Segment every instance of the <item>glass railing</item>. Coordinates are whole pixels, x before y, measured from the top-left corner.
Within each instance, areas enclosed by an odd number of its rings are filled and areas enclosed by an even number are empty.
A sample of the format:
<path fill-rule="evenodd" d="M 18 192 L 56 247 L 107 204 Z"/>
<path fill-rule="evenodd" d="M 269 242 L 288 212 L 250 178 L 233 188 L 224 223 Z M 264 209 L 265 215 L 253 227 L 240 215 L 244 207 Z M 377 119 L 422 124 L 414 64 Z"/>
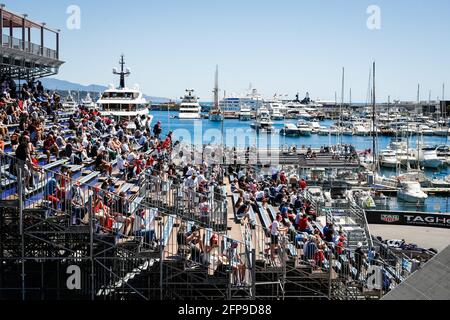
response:
<path fill-rule="evenodd" d="M 52 49 L 46 48 L 36 44 L 29 42 L 25 41 L 25 42 L 19 39 L 3 34 L 2 36 L 3 40 L 2 41 L 2 45 L 4 48 L 8 48 L 25 52 L 35 55 L 42 56 L 46 58 L 57 60 L 58 56 L 57 51 Z"/>

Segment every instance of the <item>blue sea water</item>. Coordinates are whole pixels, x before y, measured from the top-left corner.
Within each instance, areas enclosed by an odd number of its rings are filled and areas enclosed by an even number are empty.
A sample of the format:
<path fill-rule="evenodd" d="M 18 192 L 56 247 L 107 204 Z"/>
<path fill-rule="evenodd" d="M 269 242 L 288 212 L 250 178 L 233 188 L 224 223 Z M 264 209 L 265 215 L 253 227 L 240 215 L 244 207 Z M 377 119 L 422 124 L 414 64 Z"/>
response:
<path fill-rule="evenodd" d="M 157 111 L 151 111 L 154 118 L 154 122 L 161 121 L 164 132 L 173 131 L 175 139 L 189 142 L 197 145 L 206 144 L 222 144 L 222 132 L 224 132 L 226 144 L 228 146 L 245 147 L 257 145 L 260 148 L 279 148 L 285 145 L 291 146 L 320 148 L 320 147 L 339 143 L 336 136 L 329 137 L 325 136 L 313 135 L 309 137 L 287 137 L 281 136 L 277 133 L 269 135 L 263 133 L 258 134 L 250 128 L 252 121 L 243 122 L 236 119 L 225 120 L 223 124 L 219 122 L 212 122 L 206 119 L 198 120 L 184 120 L 174 119 L 178 114 L 178 112 Z M 450 198 L 430 196 L 423 207 L 418 207 L 415 205 L 402 202 L 397 202 L 397 198 L 390 198 L 388 204 L 392 210 L 422 211 L 433 212 L 450 212 L 449 202 Z M 350 136 L 342 136 L 342 143 L 354 145 L 357 150 L 372 149 L 373 143 L 372 137 Z M 430 146 L 439 145 L 450 145 L 449 137 L 425 136 L 423 143 Z M 438 170 L 426 170 L 426 174 L 430 177 L 435 178 L 443 178 L 450 174 L 450 168 L 446 167 Z M 387 148 L 391 140 L 391 137 L 378 137 L 378 149 L 382 150 Z M 276 130 L 281 130 L 285 123 L 292 123 L 296 124 L 298 120 L 288 120 L 286 121 L 274 121 L 274 126 Z M 388 176 L 392 176 L 396 174 L 395 170 L 383 169 L 382 174 Z M 328 127 L 334 124 L 334 121 L 327 120 L 320 123 L 324 126 Z M 413 138 L 410 142 L 411 147 L 415 147 L 417 142 L 417 138 Z"/>

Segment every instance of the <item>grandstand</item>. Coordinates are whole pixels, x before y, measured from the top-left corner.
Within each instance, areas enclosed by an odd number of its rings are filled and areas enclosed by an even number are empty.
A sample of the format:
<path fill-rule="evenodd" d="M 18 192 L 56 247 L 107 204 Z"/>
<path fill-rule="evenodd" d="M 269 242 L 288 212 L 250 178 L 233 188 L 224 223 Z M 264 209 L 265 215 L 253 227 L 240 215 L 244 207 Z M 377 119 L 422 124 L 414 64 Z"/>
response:
<path fill-rule="evenodd" d="M 153 230 L 154 238 L 148 237 L 146 233 L 133 232 L 131 236 L 125 236 L 124 223 L 116 221 L 109 231 L 99 230 L 99 221 L 105 213 L 96 211 L 95 205 L 99 192 L 99 186 L 104 179 L 101 172 L 88 163 L 76 166 L 69 164 L 67 159 L 53 161 L 46 166 L 43 161 L 33 187 L 25 190 L 22 183 L 23 173 L 18 160 L 5 153 L 1 158 L 1 166 L 0 253 L 0 299 L 93 299 L 97 300 L 136 299 L 330 299 L 367 299 L 378 298 L 391 289 L 367 287 L 367 280 L 373 271 L 367 265 L 360 273 L 355 268 L 354 251 L 350 246 L 346 253 L 337 254 L 332 245 L 326 248 L 323 262 L 305 254 L 306 243 L 287 218 L 282 222 L 290 229 L 282 239 L 276 260 L 272 260 L 269 255 L 270 239 L 270 227 L 279 210 L 270 204 L 258 203 L 256 209 L 251 208 L 248 223 L 243 223 L 234 210 L 238 197 L 232 193 L 228 182 L 226 198 L 210 189 L 208 201 L 213 209 L 208 220 L 202 219 L 197 200 L 201 195 L 193 194 L 183 186 L 161 178 L 150 171 L 144 172 L 135 183 L 127 183 L 118 178 L 114 179 L 115 190 L 112 195 L 102 191 L 102 196 L 116 197 L 121 191 L 128 197 L 130 214 L 135 215 L 133 230 L 140 230 L 142 222 L 147 231 Z M 82 226 L 71 223 L 75 208 L 68 193 L 57 207 L 47 199 L 47 187 L 54 176 L 59 175 L 64 167 L 74 173 L 67 183 L 71 192 L 80 184 L 87 220 Z M 365 248 L 376 247 L 381 256 L 376 263 L 389 278 L 393 286 L 403 280 L 406 270 L 402 264 L 403 260 L 383 246 L 365 238 Z M 182 230 L 189 232 L 196 226 L 202 249 L 207 248 L 212 235 L 216 233 L 218 241 L 205 261 L 204 252 L 198 252 L 178 241 Z M 341 218 L 347 211 L 350 220 L 366 235 L 364 220 L 359 218 L 352 208 L 327 209 L 317 215 L 330 220 L 338 212 Z M 67 287 L 68 273 L 74 266 L 81 270 L 79 289 L 74 290 Z M 321 223 L 313 223 L 312 229 L 322 229 Z M 121 211 L 111 206 L 111 212 Z M 352 230 L 348 222 L 342 225 Z"/>
<path fill-rule="evenodd" d="M 266 175 L 252 193 L 245 185 L 253 170 L 262 176 L 262 159 L 254 166 L 221 164 L 223 152 L 227 164 L 238 162 L 238 151 L 217 149 L 207 155 L 201 146 L 187 146 L 171 140 L 170 133 L 152 135 L 147 123 L 142 130 L 128 131 L 126 123 L 114 123 L 97 112 L 83 107 L 68 113 L 63 111 L 57 94 L 50 95 L 34 84 L 34 79 L 57 73 L 62 63 L 59 56 L 59 32 L 7 10 L 0 8 L 2 77 L 17 80 L 26 80 L 30 85 L 22 91 L 21 99 L 3 94 L 0 113 L 9 110 L 0 126 L 2 147 L 0 151 L 0 300 L 150 300 L 191 299 L 232 300 L 314 299 L 319 300 L 378 299 L 406 278 L 411 270 L 409 260 L 373 239 L 362 209 L 352 205 L 336 208 L 319 206 L 308 192 L 298 192 L 293 188 L 283 188 L 261 199 L 253 198 L 253 193 L 265 190 L 264 185 L 275 186 L 277 179 Z M 320 166 L 349 167 L 349 162 L 333 161 L 331 154 L 324 153 L 311 160 L 299 155 L 284 155 L 283 164 L 299 163 L 300 169 Z M 305 211 L 305 226 L 298 225 L 293 213 L 279 216 L 283 197 L 296 194 L 301 205 L 296 213 L 299 217 Z M 341 231 L 337 240 L 325 241 L 329 224 Z M 275 248 L 272 226 L 279 220 L 283 228 Z M 55 49 L 45 48 L 47 32 L 55 37 Z M 34 28 L 41 34 L 36 44 L 31 37 Z M 366 260 L 358 251 L 378 253 Z M 202 162 L 206 159 L 215 160 L 207 166 Z M 193 179 L 195 174 L 202 177 L 202 181 Z M 242 198 L 252 200 L 242 204 Z"/>

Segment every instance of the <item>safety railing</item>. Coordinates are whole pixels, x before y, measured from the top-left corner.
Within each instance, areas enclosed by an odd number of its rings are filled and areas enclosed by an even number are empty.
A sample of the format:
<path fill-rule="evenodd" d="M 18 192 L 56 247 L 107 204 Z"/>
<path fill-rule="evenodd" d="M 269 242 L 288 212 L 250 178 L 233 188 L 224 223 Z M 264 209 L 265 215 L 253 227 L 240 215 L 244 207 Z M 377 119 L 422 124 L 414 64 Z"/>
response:
<path fill-rule="evenodd" d="M 227 197 L 226 192 L 223 187 L 213 186 L 205 186 L 203 192 L 199 192 L 196 188 L 186 186 L 181 177 L 166 177 L 159 175 L 152 175 L 148 173 L 145 176 L 144 184 L 147 191 L 147 196 L 144 201 L 147 205 L 160 208 L 160 210 L 174 215 L 180 218 L 196 222 L 201 225 L 219 232 L 225 232 L 227 229 Z"/>
<path fill-rule="evenodd" d="M 58 59 L 58 55 L 57 51 L 49 48 L 43 47 L 39 45 L 12 37 L 8 35 L 2 34 L 3 39 L 2 44 L 3 47 L 21 51 L 29 53 L 35 55 L 42 56 L 46 58 L 54 59 Z"/>

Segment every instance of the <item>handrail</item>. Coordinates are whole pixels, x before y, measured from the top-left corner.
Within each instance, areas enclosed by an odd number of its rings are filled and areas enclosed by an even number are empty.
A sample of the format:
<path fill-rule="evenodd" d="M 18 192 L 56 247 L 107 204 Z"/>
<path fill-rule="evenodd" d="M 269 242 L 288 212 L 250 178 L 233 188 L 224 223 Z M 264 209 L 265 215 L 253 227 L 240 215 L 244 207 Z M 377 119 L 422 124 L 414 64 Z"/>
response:
<path fill-rule="evenodd" d="M 37 44 L 28 41 L 24 41 L 20 39 L 12 37 L 6 34 L 2 34 L 3 41 L 2 47 L 18 50 L 32 54 L 56 60 L 58 59 L 58 55 L 57 51 L 49 48 L 43 47 Z"/>

